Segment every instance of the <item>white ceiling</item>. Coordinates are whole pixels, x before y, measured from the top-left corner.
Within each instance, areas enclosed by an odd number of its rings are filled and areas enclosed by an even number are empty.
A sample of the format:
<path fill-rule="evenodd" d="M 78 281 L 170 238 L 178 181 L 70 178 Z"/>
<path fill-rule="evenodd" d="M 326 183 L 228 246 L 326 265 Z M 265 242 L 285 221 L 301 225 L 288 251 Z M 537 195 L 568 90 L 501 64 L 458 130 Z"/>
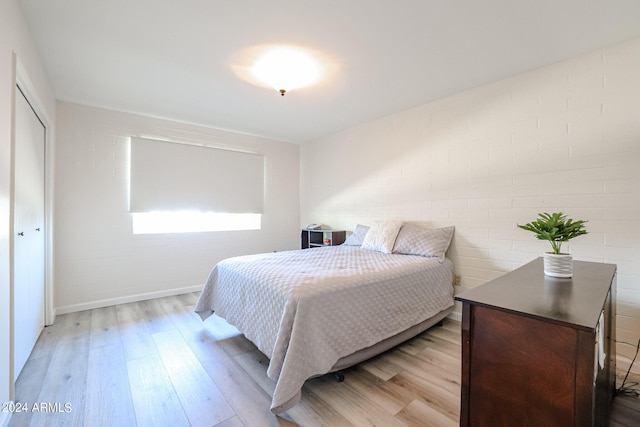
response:
<path fill-rule="evenodd" d="M 56 99 L 302 143 L 379 117 L 628 39 L 640 36 L 640 1 L 634 0 L 54 0 L 19 0 L 47 71 Z M 235 55 L 250 47 L 272 43 L 294 44 L 323 52 L 337 69 L 331 80 L 317 86 L 290 92 L 283 98 L 277 92 L 242 81 L 231 70 Z"/>

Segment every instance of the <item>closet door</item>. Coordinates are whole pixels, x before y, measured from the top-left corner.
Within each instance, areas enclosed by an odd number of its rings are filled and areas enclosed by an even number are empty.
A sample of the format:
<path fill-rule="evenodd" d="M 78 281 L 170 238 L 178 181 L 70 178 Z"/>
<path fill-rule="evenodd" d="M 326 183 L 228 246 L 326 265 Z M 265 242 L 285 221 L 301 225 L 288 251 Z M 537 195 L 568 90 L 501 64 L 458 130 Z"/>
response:
<path fill-rule="evenodd" d="M 14 182 L 15 195 L 14 214 L 14 297 L 13 305 L 14 349 L 14 380 L 17 378 L 28 358 L 44 326 L 45 285 L 44 281 L 45 259 L 44 204 L 45 172 L 44 168 L 45 128 L 25 98 L 21 91 L 16 90 L 16 112 Z"/>

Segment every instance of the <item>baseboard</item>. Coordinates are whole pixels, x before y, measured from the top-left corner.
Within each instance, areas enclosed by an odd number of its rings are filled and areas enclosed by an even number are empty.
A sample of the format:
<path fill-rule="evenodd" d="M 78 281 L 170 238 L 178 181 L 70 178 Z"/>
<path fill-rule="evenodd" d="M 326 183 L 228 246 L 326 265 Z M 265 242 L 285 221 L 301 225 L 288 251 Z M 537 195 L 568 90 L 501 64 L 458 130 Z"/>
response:
<path fill-rule="evenodd" d="M 138 294 L 115 298 L 92 301 L 86 303 L 74 304 L 55 308 L 55 315 L 64 314 L 87 310 L 134 302 L 142 301 L 152 299 L 183 294 L 202 290 L 202 285 L 166 290 L 141 294 Z"/>

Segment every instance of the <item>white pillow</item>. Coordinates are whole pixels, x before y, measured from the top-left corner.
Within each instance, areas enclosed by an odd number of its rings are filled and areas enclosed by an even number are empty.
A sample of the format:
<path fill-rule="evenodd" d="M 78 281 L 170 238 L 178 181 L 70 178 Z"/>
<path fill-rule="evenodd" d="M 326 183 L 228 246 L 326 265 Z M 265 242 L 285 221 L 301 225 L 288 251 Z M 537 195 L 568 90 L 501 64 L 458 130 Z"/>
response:
<path fill-rule="evenodd" d="M 439 262 L 443 262 L 447 250 L 451 242 L 454 232 L 453 226 L 430 230 L 409 224 L 404 224 L 401 229 L 398 235 L 392 252 L 398 254 L 417 255 L 427 257 L 437 258 Z"/>
<path fill-rule="evenodd" d="M 370 227 L 361 224 L 357 224 L 356 228 L 352 234 L 346 239 L 343 245 L 348 246 L 361 246 L 363 242 L 364 238 L 369 230 Z"/>
<path fill-rule="evenodd" d="M 369 249 L 379 251 L 385 253 L 391 253 L 397 236 L 402 225 L 402 220 L 391 220 L 389 221 L 377 221 L 372 224 L 363 241 L 362 246 L 363 249 Z"/>

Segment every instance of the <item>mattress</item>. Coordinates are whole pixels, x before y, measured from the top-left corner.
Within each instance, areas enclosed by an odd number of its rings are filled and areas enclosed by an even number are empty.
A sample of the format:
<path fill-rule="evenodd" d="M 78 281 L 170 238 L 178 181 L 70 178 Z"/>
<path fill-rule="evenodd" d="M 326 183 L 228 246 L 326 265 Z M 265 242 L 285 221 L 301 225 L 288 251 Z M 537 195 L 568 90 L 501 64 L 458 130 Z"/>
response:
<path fill-rule="evenodd" d="M 309 378 L 331 372 L 337 361 L 389 339 L 453 307 L 453 267 L 451 261 L 411 255 L 386 254 L 353 246 L 338 246 L 243 256 L 223 260 L 212 269 L 194 310 L 204 319 L 215 313 L 236 327 L 270 359 L 267 376 L 276 382 L 271 409 L 276 414 L 286 411 L 299 401 L 303 384 Z"/>

